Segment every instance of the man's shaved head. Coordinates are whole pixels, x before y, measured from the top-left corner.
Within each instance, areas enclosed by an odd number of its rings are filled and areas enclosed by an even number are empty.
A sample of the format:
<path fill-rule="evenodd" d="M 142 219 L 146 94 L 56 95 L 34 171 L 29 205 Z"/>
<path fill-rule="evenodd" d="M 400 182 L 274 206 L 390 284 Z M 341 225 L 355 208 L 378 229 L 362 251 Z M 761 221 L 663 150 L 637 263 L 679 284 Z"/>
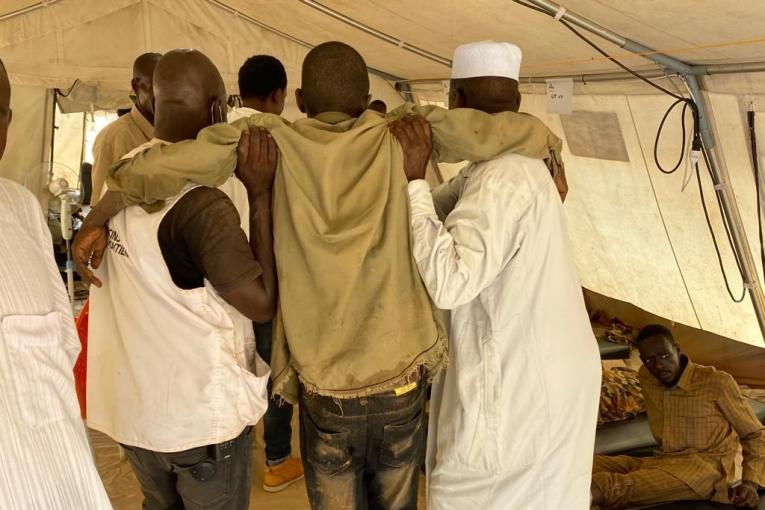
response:
<path fill-rule="evenodd" d="M 369 99 L 369 79 L 366 65 L 360 54 L 349 45 L 339 42 L 327 42 L 312 49 L 305 58 L 302 69 L 302 86 L 295 94 L 300 109 L 310 117 L 326 112 L 342 112 L 356 118 L 366 109 Z"/>
<path fill-rule="evenodd" d="M 2 60 L 0 60 L 0 159 L 2 158 L 6 146 L 8 130 L 12 115 L 10 107 L 11 88 L 8 75 Z"/>
<path fill-rule="evenodd" d="M 152 79 L 155 67 L 163 55 L 159 53 L 145 53 L 136 58 L 133 65 L 133 78 L 145 78 Z"/>
<path fill-rule="evenodd" d="M 162 57 L 154 72 L 155 116 L 155 135 L 164 140 L 174 142 L 186 139 L 195 138 L 199 131 L 215 122 L 225 122 L 226 92 L 223 80 L 217 68 L 209 58 L 199 51 L 183 49 L 170 51 Z"/>
<path fill-rule="evenodd" d="M 133 76 L 131 82 L 131 86 L 136 105 L 143 115 L 152 123 L 154 111 L 152 81 L 155 68 L 162 55 L 158 53 L 146 53 L 141 55 L 134 61 L 133 68 Z"/>
<path fill-rule="evenodd" d="M 477 77 L 451 80 L 449 98 L 450 108 L 457 108 L 464 107 L 476 109 L 489 113 L 495 113 L 507 111 L 517 112 L 520 108 L 521 96 L 519 89 L 519 83 L 511 78 L 491 76 Z"/>

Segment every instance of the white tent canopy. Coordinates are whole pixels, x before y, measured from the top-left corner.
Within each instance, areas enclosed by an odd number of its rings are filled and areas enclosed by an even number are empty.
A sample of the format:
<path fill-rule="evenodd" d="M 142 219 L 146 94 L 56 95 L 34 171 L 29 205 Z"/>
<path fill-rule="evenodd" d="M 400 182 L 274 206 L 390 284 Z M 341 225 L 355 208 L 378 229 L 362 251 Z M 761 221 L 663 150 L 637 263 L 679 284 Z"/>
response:
<path fill-rule="evenodd" d="M 144 51 L 164 51 L 179 47 L 196 47 L 210 56 L 221 70 L 230 93 L 236 93 L 236 73 L 243 60 L 256 53 L 274 54 L 285 64 L 291 89 L 299 84 L 301 63 L 310 46 L 329 40 L 342 40 L 358 48 L 372 69 L 372 95 L 394 106 L 402 100 L 392 86 L 396 80 L 412 80 L 413 100 L 444 102 L 442 80 L 449 77 L 449 58 L 457 44 L 480 39 L 512 40 L 524 50 L 523 109 L 542 118 L 566 142 L 565 155 L 571 191 L 566 207 L 578 268 L 584 285 L 596 292 L 631 303 L 668 319 L 756 345 L 764 345 L 749 298 L 737 305 L 727 296 L 693 179 L 683 193 L 683 168 L 671 177 L 660 174 L 652 159 L 657 126 L 672 99 L 635 80 L 601 81 L 598 75 L 620 70 L 555 21 L 509 0 L 442 1 L 255 0 L 4 0 L 0 6 L 0 56 L 5 62 L 14 85 L 13 106 L 16 111 L 7 157 L 0 166 L 0 175 L 22 181 L 25 171 L 50 159 L 50 88 L 69 89 L 78 82 L 61 105 L 69 110 L 110 109 L 126 105 L 133 58 Z M 636 0 L 628 3 L 599 0 L 560 0 L 566 7 L 627 37 L 692 64 L 730 64 L 765 61 L 765 3 L 746 0 Z M 759 260 L 756 196 L 744 112 L 751 106 L 765 114 L 765 73 L 736 73 L 705 77 L 702 81 L 712 105 L 715 126 L 753 254 Z M 573 116 L 547 114 L 543 87 L 531 77 L 578 75 Z M 708 175 L 702 174 L 705 192 L 734 292 L 740 292 L 741 282 L 725 233 Z M 649 60 L 592 36 L 603 48 L 634 69 L 649 73 L 660 68 Z M 587 145 L 598 145 L 603 118 L 613 122 L 610 134 L 622 149 L 617 159 L 587 152 Z M 677 160 L 681 141 L 679 122 L 669 122 L 659 150 L 663 160 Z M 659 82 L 670 89 L 685 92 L 681 79 L 664 77 Z M 288 119 L 299 116 L 292 103 L 286 113 Z M 758 118 L 758 130 L 765 133 L 765 122 Z"/>

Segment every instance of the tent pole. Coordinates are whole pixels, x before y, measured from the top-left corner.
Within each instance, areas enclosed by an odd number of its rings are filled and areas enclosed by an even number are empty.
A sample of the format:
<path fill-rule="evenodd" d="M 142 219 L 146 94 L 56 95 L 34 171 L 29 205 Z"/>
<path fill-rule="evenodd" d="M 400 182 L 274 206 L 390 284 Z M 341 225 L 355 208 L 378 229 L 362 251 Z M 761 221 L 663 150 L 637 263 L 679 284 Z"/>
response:
<path fill-rule="evenodd" d="M 697 75 L 706 73 L 706 66 L 693 66 L 656 51 L 649 47 L 623 37 L 583 17 L 568 11 L 550 0 L 514 0 L 518 3 L 536 6 L 557 19 L 563 19 L 607 40 L 671 70 L 685 75 L 687 85 L 698 107 L 701 136 L 705 147 L 709 153 L 710 170 L 715 178 L 725 217 L 722 221 L 728 221 L 737 258 L 742 270 L 745 285 L 749 292 L 762 335 L 765 340 L 765 299 L 754 260 L 735 198 L 730 183 L 730 179 L 721 149 L 716 143 L 712 127 L 713 119 L 711 105 L 700 89 Z"/>
<path fill-rule="evenodd" d="M 45 8 L 62 0 L 48 0 L 46 1 L 42 1 L 18 10 L 8 13 L 4 15 L 0 16 L 0 21 L 4 21 L 39 9 Z"/>
<path fill-rule="evenodd" d="M 577 82 L 585 83 L 630 80 L 637 79 L 632 73 L 615 71 L 617 72 L 607 72 L 558 75 L 521 76 L 519 81 L 521 85 L 532 84 L 546 84 L 548 80 L 570 78 Z M 715 64 L 703 66 L 694 66 L 694 75 L 704 75 L 708 76 L 726 74 L 739 74 L 761 72 L 765 72 L 765 62 L 745 62 L 747 63 Z M 679 73 L 666 69 L 650 69 L 636 72 L 646 79 L 652 79 L 670 77 L 675 77 Z M 398 83 L 407 83 L 412 85 L 423 84 L 435 84 L 448 80 L 448 76 L 440 78 L 430 78 L 406 80 L 399 80 Z"/>
<path fill-rule="evenodd" d="M 237 10 L 232 8 L 218 0 L 207 0 L 210 4 L 227 12 L 273 34 L 283 37 L 293 42 L 310 50 L 314 47 L 312 44 L 297 38 L 289 34 L 257 20 Z M 369 72 L 382 78 L 388 81 L 396 82 L 402 79 L 395 76 L 377 69 L 368 66 Z"/>
<path fill-rule="evenodd" d="M 765 72 L 765 62 L 748 62 L 746 63 L 718 64 L 714 64 L 703 66 L 705 71 L 703 74 L 709 75 L 728 74 L 739 74 L 744 73 Z"/>
<path fill-rule="evenodd" d="M 450 67 L 451 65 L 451 60 L 414 45 L 406 42 L 386 33 L 369 26 L 357 20 L 343 14 L 315 0 L 298 0 L 308 6 L 313 8 L 322 13 L 357 29 L 367 34 L 389 43 L 410 52 L 437 63 Z"/>
<path fill-rule="evenodd" d="M 575 83 L 588 83 L 618 81 L 634 80 L 638 79 L 632 74 L 627 72 L 608 72 L 604 73 L 580 74 L 551 75 L 533 76 L 521 76 L 519 80 L 520 85 L 537 84 L 546 84 L 548 80 L 572 78 Z M 661 69 L 652 69 L 645 71 L 638 71 L 638 74 L 647 79 L 668 78 L 676 77 L 677 73 L 666 72 Z M 400 80 L 396 83 L 403 84 L 415 85 L 426 84 L 440 84 L 450 79 L 447 76 L 440 78 L 430 78 L 403 80 Z"/>
<path fill-rule="evenodd" d="M 715 193 L 719 193 L 724 213 L 730 224 L 730 232 L 743 273 L 744 285 L 748 288 L 760 328 L 765 339 L 765 295 L 761 286 L 755 263 L 745 231 L 743 223 L 731 185 L 731 181 L 720 145 L 716 143 L 712 126 L 711 104 L 700 88 L 697 76 L 693 75 L 686 75 L 687 86 L 697 105 L 699 116 L 701 136 L 704 146 L 707 150 L 710 168 L 716 182 Z"/>

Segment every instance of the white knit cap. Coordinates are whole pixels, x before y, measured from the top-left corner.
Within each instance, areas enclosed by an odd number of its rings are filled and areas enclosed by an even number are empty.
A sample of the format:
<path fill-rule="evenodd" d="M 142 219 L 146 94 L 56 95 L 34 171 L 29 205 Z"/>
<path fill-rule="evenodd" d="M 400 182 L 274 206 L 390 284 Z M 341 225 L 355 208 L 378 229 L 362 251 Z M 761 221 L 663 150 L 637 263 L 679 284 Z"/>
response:
<path fill-rule="evenodd" d="M 459 46 L 454 50 L 451 79 L 458 79 L 493 76 L 510 78 L 519 82 L 519 74 L 522 57 L 522 52 L 519 47 L 507 42 L 497 42 L 488 40 L 479 42 L 470 43 Z"/>

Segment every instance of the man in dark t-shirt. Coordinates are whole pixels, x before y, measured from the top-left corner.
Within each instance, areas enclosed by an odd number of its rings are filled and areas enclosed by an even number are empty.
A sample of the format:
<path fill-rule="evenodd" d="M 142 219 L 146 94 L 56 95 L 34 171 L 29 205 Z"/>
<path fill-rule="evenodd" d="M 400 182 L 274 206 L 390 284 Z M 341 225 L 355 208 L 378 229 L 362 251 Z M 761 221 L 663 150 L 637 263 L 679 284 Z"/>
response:
<path fill-rule="evenodd" d="M 90 320 L 93 335 L 88 406 L 89 424 L 123 444 L 144 495 L 143 509 L 192 508 L 246 510 L 249 506 L 252 441 L 251 429 L 265 409 L 265 381 L 241 355 L 247 348 L 246 321 L 269 322 L 277 305 L 270 204 L 278 150 L 267 132 L 260 130 L 241 135 L 237 172 L 242 183 L 232 179 L 226 192 L 202 186 L 185 191 L 174 203 L 163 204 L 159 225 L 151 222 L 152 215 L 124 213 L 109 225 L 109 263 L 105 266 L 106 285 L 95 294 Z M 225 121 L 225 88 L 218 70 L 206 56 L 193 50 L 174 50 L 162 57 L 155 73 L 156 120 L 153 144 L 172 143 L 195 138 L 199 131 L 210 124 Z M 104 221 L 97 208 L 88 217 L 77 240 L 101 239 Z M 101 201 L 107 212 L 120 209 L 121 195 L 108 191 Z M 87 268 L 87 260 L 80 256 L 77 267 L 99 288 L 101 283 Z M 157 265 L 157 245 L 145 244 L 146 235 L 155 236 L 168 273 Z M 250 239 L 240 225 L 249 223 Z M 199 293 L 178 292 L 206 288 Z M 100 259 L 90 263 L 98 268 Z"/>

